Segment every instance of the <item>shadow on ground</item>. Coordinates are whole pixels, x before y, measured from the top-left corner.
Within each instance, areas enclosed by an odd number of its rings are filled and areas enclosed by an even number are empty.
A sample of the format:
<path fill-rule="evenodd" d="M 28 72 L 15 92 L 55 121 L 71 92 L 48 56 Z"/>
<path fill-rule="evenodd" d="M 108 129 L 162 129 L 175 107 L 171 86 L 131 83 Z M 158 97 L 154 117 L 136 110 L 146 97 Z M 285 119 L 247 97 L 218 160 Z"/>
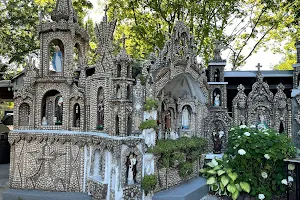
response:
<path fill-rule="evenodd" d="M 9 164 L 0 164 L 0 200 L 2 200 L 2 196 L 3 192 L 9 189 L 8 185 L 9 175 Z"/>

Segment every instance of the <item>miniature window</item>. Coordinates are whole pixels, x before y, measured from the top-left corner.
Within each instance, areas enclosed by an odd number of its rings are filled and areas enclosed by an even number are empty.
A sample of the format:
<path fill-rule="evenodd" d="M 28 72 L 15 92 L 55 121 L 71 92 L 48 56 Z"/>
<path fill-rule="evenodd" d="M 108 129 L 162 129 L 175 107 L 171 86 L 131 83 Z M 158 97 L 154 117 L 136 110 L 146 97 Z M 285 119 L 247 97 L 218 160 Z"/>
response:
<path fill-rule="evenodd" d="M 220 82 L 220 73 L 219 69 L 216 69 L 214 72 L 214 82 Z"/>
<path fill-rule="evenodd" d="M 101 158 L 100 151 L 101 150 L 97 149 L 94 154 L 93 172 L 93 178 L 98 181 L 102 181 L 101 172 L 100 173 L 101 165 Z"/>
<path fill-rule="evenodd" d="M 129 115 L 127 121 L 127 136 L 131 135 L 132 129 L 132 117 L 133 116 Z"/>
<path fill-rule="evenodd" d="M 22 103 L 19 108 L 19 125 L 22 126 L 28 126 L 29 124 L 30 108 L 30 106 L 26 103 Z"/>
<path fill-rule="evenodd" d="M 131 69 L 130 65 L 129 64 L 127 67 L 127 77 L 129 78 L 133 77 L 132 76 L 131 72 L 132 74 Z"/>
<path fill-rule="evenodd" d="M 80 67 L 80 66 L 79 62 L 81 58 L 80 57 L 80 47 L 78 43 L 77 42 L 73 48 L 73 70 L 75 70 Z"/>
<path fill-rule="evenodd" d="M 73 126 L 76 127 L 80 127 L 80 106 L 77 102 L 74 106 L 73 113 Z"/>
<path fill-rule="evenodd" d="M 104 92 L 102 87 L 101 86 L 98 90 L 97 99 L 98 110 L 97 115 L 97 129 L 99 130 L 103 130 L 104 124 Z"/>
<path fill-rule="evenodd" d="M 131 94 L 130 85 L 127 85 L 127 99 L 130 100 L 131 98 Z"/>
<path fill-rule="evenodd" d="M 119 63 L 117 66 L 117 77 L 120 77 L 121 75 L 121 65 Z"/>
<path fill-rule="evenodd" d="M 116 115 L 115 120 L 115 127 L 116 135 L 119 135 L 120 134 L 119 125 L 119 119 L 118 115 Z"/>
<path fill-rule="evenodd" d="M 50 125 L 62 125 L 63 121 L 63 98 L 60 93 L 56 90 L 49 90 L 44 96 L 42 100 L 42 106 L 41 104 L 42 110 L 41 108 L 42 114 L 42 124 L 43 126 Z"/>

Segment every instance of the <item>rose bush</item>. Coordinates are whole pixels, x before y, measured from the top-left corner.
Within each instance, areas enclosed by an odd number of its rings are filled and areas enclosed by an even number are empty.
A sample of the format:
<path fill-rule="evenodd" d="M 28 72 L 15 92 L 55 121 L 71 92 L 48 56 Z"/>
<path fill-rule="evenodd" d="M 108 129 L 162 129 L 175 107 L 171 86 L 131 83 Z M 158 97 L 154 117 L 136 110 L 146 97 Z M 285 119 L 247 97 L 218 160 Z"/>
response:
<path fill-rule="evenodd" d="M 250 194 L 261 199 L 272 199 L 272 195 L 279 195 L 285 192 L 287 184 L 293 181 L 292 176 L 289 181 L 285 179 L 286 177 L 286 173 L 283 158 L 294 157 L 296 153 L 296 149 L 293 145 L 291 140 L 286 134 L 282 134 L 270 129 L 265 129 L 260 131 L 254 128 L 243 125 L 244 126 L 235 127 L 231 129 L 228 135 L 228 148 L 226 152 L 228 156 L 228 164 L 231 169 L 238 174 L 238 182 L 244 181 L 249 183 L 251 187 L 251 191 Z"/>

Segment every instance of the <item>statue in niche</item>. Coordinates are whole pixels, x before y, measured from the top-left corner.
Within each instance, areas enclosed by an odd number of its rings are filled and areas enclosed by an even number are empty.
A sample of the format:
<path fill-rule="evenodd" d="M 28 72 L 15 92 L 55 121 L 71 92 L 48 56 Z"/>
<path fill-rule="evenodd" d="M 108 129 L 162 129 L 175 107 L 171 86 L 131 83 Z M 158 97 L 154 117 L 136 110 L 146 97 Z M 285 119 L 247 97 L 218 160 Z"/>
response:
<path fill-rule="evenodd" d="M 220 130 L 216 131 L 214 131 L 212 135 L 214 145 L 213 152 L 215 154 L 219 154 L 221 153 L 222 143 L 222 137 L 224 136 L 224 132 Z"/>
<path fill-rule="evenodd" d="M 188 110 L 186 105 L 182 111 L 182 129 L 189 129 L 189 124 L 190 118 L 189 114 L 190 115 Z"/>
<path fill-rule="evenodd" d="M 56 72 L 62 72 L 62 52 L 60 50 L 59 46 L 54 46 L 54 50 L 55 50 L 52 61 L 53 68 L 55 71 Z"/>
<path fill-rule="evenodd" d="M 135 184 L 136 180 L 136 172 L 137 174 L 136 166 L 137 162 L 136 157 L 137 156 L 132 153 L 128 156 L 126 164 L 127 170 L 127 184 L 130 185 Z"/>
<path fill-rule="evenodd" d="M 170 131 L 171 127 L 171 112 L 168 110 L 165 117 L 165 129 L 168 131 Z"/>
<path fill-rule="evenodd" d="M 98 105 L 98 111 L 99 119 L 98 124 L 99 126 L 103 126 L 104 124 L 104 108 L 103 101 L 102 99 Z"/>
<path fill-rule="evenodd" d="M 46 117 L 44 116 L 42 119 L 42 124 L 43 126 L 47 126 L 48 124 Z"/>
<path fill-rule="evenodd" d="M 57 106 L 57 114 L 56 123 L 54 124 L 59 125 L 63 124 L 62 123 L 63 109 L 63 99 L 60 95 L 60 97 L 58 97 Z"/>
<path fill-rule="evenodd" d="M 214 106 L 216 106 L 216 107 L 220 106 L 220 94 L 217 94 L 214 99 Z"/>
<path fill-rule="evenodd" d="M 260 130 L 268 129 L 267 123 L 265 121 L 264 115 L 260 114 L 259 116 L 259 120 L 260 120 L 258 124 L 257 125 L 257 129 Z"/>

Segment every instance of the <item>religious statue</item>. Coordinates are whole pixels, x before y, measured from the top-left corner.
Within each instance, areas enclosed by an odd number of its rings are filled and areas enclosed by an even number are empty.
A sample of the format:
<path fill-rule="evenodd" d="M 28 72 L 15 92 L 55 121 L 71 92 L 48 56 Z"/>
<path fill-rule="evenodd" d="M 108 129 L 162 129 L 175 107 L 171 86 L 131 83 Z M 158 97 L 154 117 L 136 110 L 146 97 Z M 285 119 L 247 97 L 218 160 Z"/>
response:
<path fill-rule="evenodd" d="M 189 117 L 189 112 L 187 108 L 187 106 L 185 106 L 182 112 L 182 129 L 189 129 L 189 121 L 190 119 L 189 120 L 190 115 Z"/>
<path fill-rule="evenodd" d="M 224 136 L 224 132 L 222 131 L 217 131 L 219 132 L 214 131 L 212 135 L 213 139 L 214 146 L 213 151 L 214 154 L 219 154 L 221 153 L 222 143 L 222 137 Z"/>
<path fill-rule="evenodd" d="M 137 162 L 136 157 L 133 153 L 131 153 L 128 158 L 126 163 L 127 169 L 127 184 L 130 185 L 134 184 L 135 183 L 136 173 L 136 166 Z"/>
<path fill-rule="evenodd" d="M 267 123 L 265 122 L 264 115 L 260 114 L 262 115 L 259 115 L 260 122 L 257 124 L 257 129 L 260 130 L 268 129 Z"/>
<path fill-rule="evenodd" d="M 217 94 L 214 99 L 214 106 L 216 106 L 216 107 L 220 106 L 220 94 Z"/>
<path fill-rule="evenodd" d="M 56 123 L 57 125 L 61 125 L 62 123 L 63 109 L 63 98 L 60 96 L 58 100 L 57 105 L 58 106 L 57 109 L 57 119 Z"/>
<path fill-rule="evenodd" d="M 44 116 L 42 119 L 42 124 L 43 126 L 47 126 L 48 124 L 46 117 Z"/>
<path fill-rule="evenodd" d="M 170 131 L 171 127 L 171 115 L 170 111 L 167 111 L 165 118 L 165 129 L 169 131 Z"/>
<path fill-rule="evenodd" d="M 57 72 L 62 72 L 62 52 L 60 50 L 59 46 L 55 46 L 54 48 L 55 50 L 52 61 L 53 69 Z"/>

